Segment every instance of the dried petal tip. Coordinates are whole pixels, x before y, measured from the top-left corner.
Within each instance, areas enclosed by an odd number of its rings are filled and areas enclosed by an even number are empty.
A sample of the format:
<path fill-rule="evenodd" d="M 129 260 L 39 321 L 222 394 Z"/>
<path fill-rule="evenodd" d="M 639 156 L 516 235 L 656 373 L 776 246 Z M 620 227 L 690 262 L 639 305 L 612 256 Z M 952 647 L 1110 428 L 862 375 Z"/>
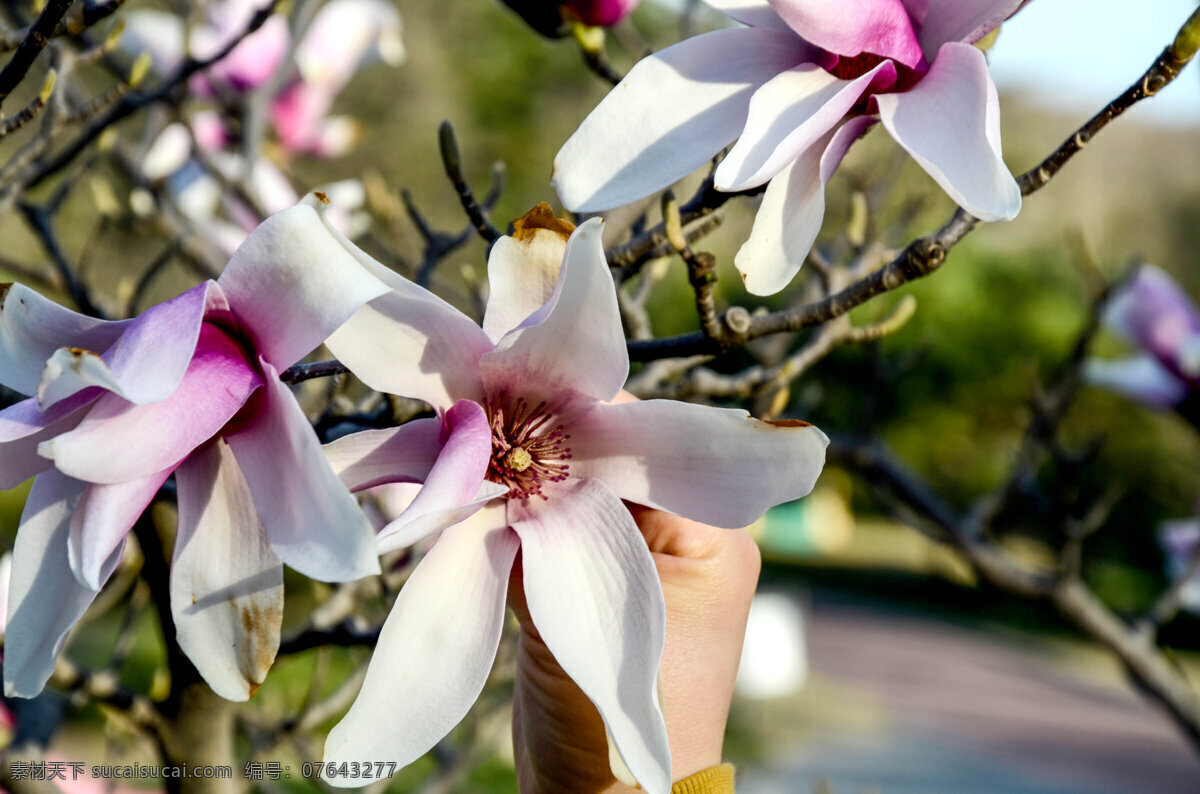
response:
<path fill-rule="evenodd" d="M 559 234 L 565 241 L 576 228 L 574 224 L 567 220 L 556 216 L 548 203 L 541 202 L 525 214 L 522 218 L 515 220 L 513 224 L 514 230 L 513 237 L 519 241 L 526 241 L 532 238 L 538 229 L 545 229 Z"/>
<path fill-rule="evenodd" d="M 313 194 L 323 205 L 330 205 L 331 202 L 326 193 L 319 191 L 314 191 Z"/>
<path fill-rule="evenodd" d="M 783 420 L 758 420 L 766 424 L 781 428 L 794 428 L 813 427 L 811 423 L 802 420 L 794 419 L 785 419 Z"/>

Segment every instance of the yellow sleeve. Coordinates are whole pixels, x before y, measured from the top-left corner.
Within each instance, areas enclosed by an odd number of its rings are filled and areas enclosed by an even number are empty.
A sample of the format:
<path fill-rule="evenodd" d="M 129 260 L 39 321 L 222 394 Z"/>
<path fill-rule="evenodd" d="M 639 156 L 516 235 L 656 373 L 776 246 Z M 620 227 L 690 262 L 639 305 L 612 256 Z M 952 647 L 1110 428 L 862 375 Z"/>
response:
<path fill-rule="evenodd" d="M 672 787 L 671 794 L 734 794 L 734 768 L 730 763 L 721 765 L 706 769 L 677 782 Z"/>

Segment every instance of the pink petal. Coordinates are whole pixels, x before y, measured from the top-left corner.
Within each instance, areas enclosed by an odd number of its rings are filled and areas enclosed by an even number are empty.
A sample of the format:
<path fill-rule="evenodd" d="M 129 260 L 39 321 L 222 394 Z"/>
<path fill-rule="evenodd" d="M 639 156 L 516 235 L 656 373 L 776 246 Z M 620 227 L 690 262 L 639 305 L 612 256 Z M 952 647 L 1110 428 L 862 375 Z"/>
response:
<path fill-rule="evenodd" d="M 314 430 L 290 392 L 269 363 L 259 359 L 265 375 L 264 387 L 247 406 L 245 424 L 225 437 L 237 458 L 269 537 L 272 550 L 284 563 L 308 576 L 323 581 L 350 581 L 380 572 L 374 545 L 374 533 L 350 492 L 341 484 L 325 459 Z"/>
<path fill-rule="evenodd" d="M 543 399 L 555 410 L 568 415 L 593 401 L 611 399 L 619 392 L 628 374 L 629 363 L 614 288 L 601 241 L 602 219 L 588 220 L 570 236 L 554 296 L 546 304 L 480 359 L 480 371 L 489 397 L 523 397 L 533 406 Z"/>
<path fill-rule="evenodd" d="M 857 116 L 818 140 L 771 180 L 756 214 L 750 236 L 736 254 L 734 264 L 742 275 L 746 290 L 757 295 L 771 295 L 786 287 L 801 267 L 821 228 L 825 206 L 824 189 L 850 145 L 876 121 L 873 116 Z"/>
<path fill-rule="evenodd" d="M 488 256 L 488 272 L 489 296 L 482 328 L 493 342 L 498 342 L 505 334 L 514 329 L 551 299 L 557 284 L 569 234 L 564 227 L 551 228 L 536 228 L 518 232 L 514 237 L 504 236 L 495 242 Z"/>
<path fill-rule="evenodd" d="M 314 199 L 273 215 L 256 228 L 236 252 L 219 280 L 237 319 L 264 359 L 281 371 L 315 349 L 366 302 L 386 292 L 388 287 L 361 267 L 342 236 L 329 227 L 324 217 L 323 205 Z"/>
<path fill-rule="evenodd" d="M 395 66 L 403 59 L 403 46 L 400 40 L 401 18 L 394 5 L 383 0 L 331 0 L 318 11 L 296 51 L 295 58 L 305 82 L 322 86 L 333 95 L 339 93 L 357 70 L 370 61 L 379 58 Z"/>
<path fill-rule="evenodd" d="M 928 9 L 919 34 L 921 44 L 926 53 L 932 54 L 937 53 L 943 44 L 949 42 L 960 42 L 973 43 L 986 35 L 1020 8 L 1023 0 L 927 0 Z"/>
<path fill-rule="evenodd" d="M 603 479 L 621 498 L 718 526 L 739 528 L 754 522 L 770 507 L 809 494 L 823 466 L 828 439 L 816 426 L 763 423 L 741 410 L 716 408 L 665 400 L 599 405 L 571 426 L 572 477 Z"/>
<path fill-rule="evenodd" d="M 96 399 L 99 390 L 93 390 L 57 404 L 45 412 L 40 411 L 32 398 L 0 410 L 0 490 L 9 489 L 52 467 L 52 462 L 38 454 L 38 448 L 42 442 L 71 430 L 81 421 L 90 402 Z"/>
<path fill-rule="evenodd" d="M 459 401 L 444 415 L 441 435 L 444 445 L 428 474 L 418 495 L 404 513 L 381 530 L 377 537 L 377 548 L 381 553 L 407 546 L 472 514 L 488 501 L 507 492 L 506 487 L 485 481 L 492 452 L 492 433 L 489 421 L 482 407 L 471 401 Z"/>
<path fill-rule="evenodd" d="M 1020 190 L 1004 163 L 1001 152 L 998 98 L 982 52 L 969 44 L 949 43 L 942 46 L 929 71 L 915 87 L 906 93 L 876 95 L 881 121 L 892 136 L 960 206 L 982 220 L 993 222 L 1015 218 L 1021 207 Z"/>
<path fill-rule="evenodd" d="M 128 532 L 172 472 L 165 470 L 147 478 L 116 484 L 89 484 L 71 518 L 68 540 L 68 555 L 71 567 L 80 583 L 93 590 L 99 590 L 110 574 L 114 555 L 122 545 Z"/>
<path fill-rule="evenodd" d="M 205 282 L 175 298 L 152 307 L 131 322 L 116 341 L 102 355 L 76 347 L 57 351 L 49 359 L 37 387 L 38 403 L 45 408 L 90 386 L 99 386 L 128 401 L 140 405 L 162 401 L 178 389 L 193 357 L 205 315 L 221 315 L 228 309 L 221 291 L 214 282 Z"/>
<path fill-rule="evenodd" d="M 717 31 L 693 37 L 642 59 L 592 112 L 556 155 L 552 181 L 564 206 L 573 211 L 595 211 L 619 206 L 662 189 L 696 170 L 737 137 L 744 125 L 751 94 L 774 75 L 812 58 L 815 50 L 788 33 L 763 29 L 735 29 Z"/>
<path fill-rule="evenodd" d="M 359 695 L 344 719 L 329 732 L 324 759 L 329 765 L 349 761 L 411 763 L 429 750 L 462 719 L 484 686 L 497 651 L 504 617 L 508 578 L 518 546 L 517 538 L 505 525 L 503 507 L 487 507 L 466 522 L 445 530 L 403 587 L 382 630 Z M 331 779 L 334 784 L 359 786 L 377 776 Z"/>
<path fill-rule="evenodd" d="M 1143 265 L 1132 278 L 1114 295 L 1105 312 L 1104 321 L 1110 329 L 1153 356 L 1176 377 L 1193 384 L 1200 383 L 1200 367 L 1195 360 L 1195 347 L 1200 341 L 1200 312 L 1192 300 L 1168 273 L 1152 265 Z"/>
<path fill-rule="evenodd" d="M 564 4 L 573 11 L 582 23 L 586 25 L 611 27 L 617 24 L 635 9 L 640 0 L 568 0 Z"/>
<path fill-rule="evenodd" d="M 107 350 L 132 321 L 107 322 L 76 313 L 49 300 L 21 284 L 0 284 L 0 383 L 26 395 L 34 394 L 47 360 L 59 347 L 80 347 L 97 351 Z"/>
<path fill-rule="evenodd" d="M 179 506 L 178 531 L 171 568 L 171 607 L 178 643 L 217 695 L 233 701 L 247 701 L 265 679 L 278 650 L 284 602 L 283 572 L 281 563 L 270 548 L 248 486 L 228 445 L 219 439 L 198 449 L 177 471 Z"/>
<path fill-rule="evenodd" d="M 657 572 L 645 541 L 625 506 L 606 485 L 596 480 L 573 480 L 549 494 L 549 500 L 509 501 L 509 519 L 521 542 L 524 588 L 530 615 L 546 645 L 563 669 L 595 705 L 624 763 L 643 788 L 652 794 L 666 794 L 671 788 L 671 761 L 665 724 L 657 699 L 657 675 L 665 640 L 665 606 Z"/>
<path fill-rule="evenodd" d="M 263 383 L 259 375 L 250 365 L 239 343 L 213 325 L 204 324 L 192 360 L 178 388 L 167 399 L 146 405 L 135 405 L 111 393 L 99 398 L 76 428 L 41 444 L 38 453 L 55 461 L 57 468 L 70 476 L 96 483 L 120 483 L 142 478 L 176 467 L 190 452 L 221 429 L 243 405 L 252 392 Z"/>
<path fill-rule="evenodd" d="M 781 73 L 761 87 L 752 97 L 746 127 L 738 142 L 717 169 L 714 180 L 718 189 L 736 191 L 758 186 L 769 180 L 834 129 L 867 92 L 892 86 L 896 78 L 895 66 L 889 61 L 885 61 L 856 79 L 845 82 L 813 64 L 804 64 Z"/>
<path fill-rule="evenodd" d="M 323 446 L 323 451 L 333 471 L 352 493 L 387 483 L 417 483 L 425 480 L 442 449 L 442 422 L 435 417 L 411 421 L 399 427 L 351 433 Z"/>
<path fill-rule="evenodd" d="M 748 26 L 756 28 L 767 28 L 791 33 L 791 28 L 778 15 L 767 0 L 704 0 L 707 5 Z"/>
<path fill-rule="evenodd" d="M 297 79 L 277 95 L 270 105 L 271 122 L 284 148 L 293 152 L 302 152 L 310 150 L 318 140 L 321 123 L 331 108 L 336 94 L 311 86 Z"/>
<path fill-rule="evenodd" d="M 14 561 L 9 595 L 3 666 L 4 690 L 7 697 L 33 697 L 40 693 L 50 676 L 68 634 L 98 593 L 80 584 L 72 572 L 68 559 L 67 542 L 71 515 L 84 491 L 85 484 L 68 478 L 56 471 L 47 471 L 35 480 L 24 509 L 13 552 Z"/>
<path fill-rule="evenodd" d="M 901 0 L 771 0 L 772 7 L 798 35 L 824 49 L 843 56 L 852 56 L 869 53 L 892 59 L 911 68 L 917 68 L 924 58 L 906 6 Z"/>

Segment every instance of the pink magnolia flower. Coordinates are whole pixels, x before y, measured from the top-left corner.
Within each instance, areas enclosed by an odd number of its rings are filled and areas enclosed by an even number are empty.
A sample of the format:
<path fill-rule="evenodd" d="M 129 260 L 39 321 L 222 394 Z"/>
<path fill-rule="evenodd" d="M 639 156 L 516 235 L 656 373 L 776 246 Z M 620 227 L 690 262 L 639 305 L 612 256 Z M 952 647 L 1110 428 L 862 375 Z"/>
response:
<path fill-rule="evenodd" d="M 569 32 L 564 20 L 573 19 L 590 26 L 612 27 L 618 24 L 636 8 L 641 0 L 502 0 L 503 3 L 519 15 L 535 30 L 548 37 L 561 37 Z"/>
<path fill-rule="evenodd" d="M 363 381 L 377 390 L 423 399 L 442 412 L 441 417 L 348 436 L 327 446 L 327 454 L 344 482 L 355 491 L 390 481 L 425 481 L 411 507 L 377 535 L 381 552 L 442 532 L 406 584 L 385 623 L 359 697 L 325 744 L 327 762 L 378 760 L 407 764 L 425 753 L 462 718 L 486 681 L 501 633 L 509 575 L 520 548 L 528 609 L 555 658 L 596 705 L 623 762 L 648 792 L 667 792 L 672 782 L 666 731 L 656 694 L 656 676 L 664 642 L 665 607 L 652 557 L 622 499 L 726 527 L 745 526 L 771 506 L 809 493 L 822 467 L 827 439 L 818 429 L 801 422 L 762 423 L 743 411 L 658 400 L 613 405 L 630 368 L 613 285 L 602 248 L 600 218 L 573 231 L 542 205 L 493 246 L 488 263 L 491 292 L 482 328 L 439 299 L 359 256 L 393 291 L 369 303 L 326 342 Z"/>
<path fill-rule="evenodd" d="M 107 322 L 79 315 L 18 284 L 0 285 L 0 382 L 32 397 L 0 411 L 0 488 L 9 488 L 36 475 L 18 530 L 9 598 L 4 683 L 8 696 L 34 696 L 44 687 L 67 635 L 118 564 L 128 530 L 173 472 L 177 483 L 179 518 L 171 576 L 172 610 L 179 644 L 216 692 L 234 701 L 248 698 L 264 678 L 278 647 L 283 595 L 281 562 L 322 581 L 350 581 L 379 571 L 372 531 L 357 505 L 326 462 L 309 422 L 278 374 L 320 344 L 328 334 L 386 287 L 348 256 L 312 200 L 269 218 L 241 246 L 218 281 L 209 281 L 128 321 Z"/>
<path fill-rule="evenodd" d="M 1085 377 L 1093 384 L 1129 397 L 1152 407 L 1167 409 L 1179 405 L 1200 383 L 1200 312 L 1193 301 L 1164 270 L 1144 264 L 1129 282 L 1114 295 L 1105 313 L 1105 325 L 1115 333 L 1140 349 L 1139 354 L 1120 360 L 1091 359 L 1085 369 Z"/>
<path fill-rule="evenodd" d="M 736 143 L 714 173 L 718 190 L 742 191 L 768 184 L 750 236 L 734 259 L 750 292 L 764 295 L 778 292 L 794 277 L 820 229 L 824 213 L 824 188 L 852 143 L 877 121 L 958 204 L 985 221 L 1010 220 L 1020 211 L 1021 192 L 1002 160 L 997 94 L 982 51 L 971 45 L 1021 6 L 1019 0 L 708 0 L 708 4 L 750 27 L 715 31 L 689 39 L 641 60 L 588 117 L 557 154 L 553 181 L 565 207 L 575 211 L 598 211 L 618 206 L 658 191 L 694 171 L 736 139 Z"/>

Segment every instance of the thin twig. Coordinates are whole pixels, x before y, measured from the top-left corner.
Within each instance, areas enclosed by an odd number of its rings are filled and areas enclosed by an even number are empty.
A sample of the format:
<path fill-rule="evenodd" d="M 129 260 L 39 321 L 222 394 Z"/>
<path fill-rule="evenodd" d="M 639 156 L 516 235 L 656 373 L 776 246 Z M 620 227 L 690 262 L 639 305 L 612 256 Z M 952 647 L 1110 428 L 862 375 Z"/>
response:
<path fill-rule="evenodd" d="M 31 27 L 12 57 L 0 72 L 0 105 L 23 80 L 72 4 L 75 0 L 49 0 L 36 21 Z"/>

